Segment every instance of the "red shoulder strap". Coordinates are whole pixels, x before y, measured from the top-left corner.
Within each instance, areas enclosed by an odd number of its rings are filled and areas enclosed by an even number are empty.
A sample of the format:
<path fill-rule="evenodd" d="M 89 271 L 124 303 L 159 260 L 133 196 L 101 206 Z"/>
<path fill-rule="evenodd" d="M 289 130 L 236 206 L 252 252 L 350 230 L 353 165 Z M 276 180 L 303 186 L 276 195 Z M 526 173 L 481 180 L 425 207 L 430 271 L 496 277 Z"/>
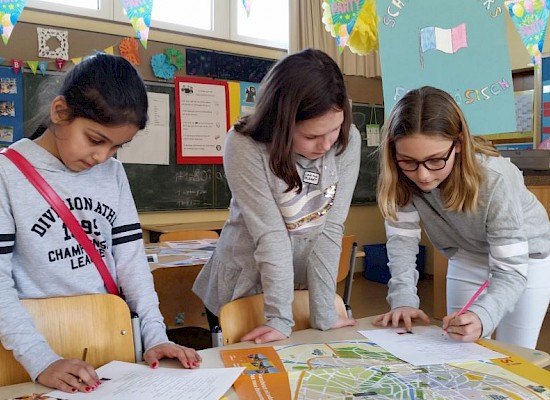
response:
<path fill-rule="evenodd" d="M 109 293 L 120 296 L 119 290 L 98 251 L 84 231 L 79 223 L 66 205 L 55 191 L 36 170 L 28 161 L 25 157 L 15 150 L 7 148 L 0 152 L 10 159 L 48 202 L 65 223 L 79 243 L 88 254 L 92 260 L 104 281 L 107 289 Z"/>

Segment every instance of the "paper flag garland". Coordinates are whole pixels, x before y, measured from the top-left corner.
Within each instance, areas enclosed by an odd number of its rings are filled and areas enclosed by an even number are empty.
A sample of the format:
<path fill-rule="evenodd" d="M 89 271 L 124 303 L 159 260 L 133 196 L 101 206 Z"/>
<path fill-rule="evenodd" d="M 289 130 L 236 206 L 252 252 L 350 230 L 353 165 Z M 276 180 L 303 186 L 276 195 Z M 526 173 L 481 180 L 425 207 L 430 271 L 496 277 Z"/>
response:
<path fill-rule="evenodd" d="M 242 3 L 245 8 L 247 14 L 247 18 L 250 15 L 250 11 L 252 6 L 253 0 L 242 0 Z"/>
<path fill-rule="evenodd" d="M 18 20 L 20 15 L 24 8 L 27 0 L 3 0 L 0 4 L 0 18 L 1 24 L 0 28 L 3 41 L 6 46 L 13 30 Z"/>
<path fill-rule="evenodd" d="M 513 0 L 503 2 L 508 10 L 511 18 L 521 38 L 523 43 L 532 59 L 534 65 L 540 67 L 542 58 L 541 53 L 544 45 L 544 41 L 546 32 L 550 7 L 550 0 Z"/>
<path fill-rule="evenodd" d="M 332 17 L 332 21 L 335 27 L 336 35 L 336 39 L 338 46 L 339 53 L 343 53 L 342 52 L 352 32 L 359 14 L 364 4 L 365 0 L 329 0 L 329 4 Z"/>
<path fill-rule="evenodd" d="M 330 0 L 323 0 L 322 4 L 323 14 L 322 18 L 325 28 L 336 40 L 340 54 L 344 47 L 339 45 L 345 43 L 352 53 L 360 55 L 365 55 L 374 50 L 378 50 L 378 19 L 376 13 L 376 0 L 364 0 L 354 24 L 352 30 L 348 33 L 348 23 L 345 24 L 345 28 L 343 28 L 341 23 L 336 23 L 332 16 Z M 336 5 L 336 12 L 339 6 L 343 10 L 350 9 L 350 5 L 340 0 L 340 5 Z M 342 30 L 343 35 L 345 29 L 349 38 L 344 37 L 344 41 L 340 39 L 339 31 Z M 358 3 L 354 6 L 359 9 Z"/>
<path fill-rule="evenodd" d="M 137 38 L 141 41 L 142 45 L 147 49 L 147 43 L 149 32 L 153 4 L 153 0 L 121 0 L 121 4 L 137 34 Z"/>

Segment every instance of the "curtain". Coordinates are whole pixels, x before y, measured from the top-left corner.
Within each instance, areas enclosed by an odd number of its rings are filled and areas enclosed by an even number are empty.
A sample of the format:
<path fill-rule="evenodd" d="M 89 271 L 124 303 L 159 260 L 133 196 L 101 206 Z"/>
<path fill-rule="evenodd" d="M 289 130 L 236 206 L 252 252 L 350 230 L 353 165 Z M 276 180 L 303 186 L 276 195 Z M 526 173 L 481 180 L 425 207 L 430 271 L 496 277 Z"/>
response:
<path fill-rule="evenodd" d="M 323 51 L 330 55 L 336 62 L 345 75 L 350 75 L 361 76 L 370 78 L 375 77 L 381 77 L 381 71 L 378 51 L 374 51 L 364 56 L 357 55 L 353 53 L 346 47 L 342 54 L 338 54 L 336 40 L 330 33 L 326 31 L 322 19 L 323 10 L 322 7 L 322 0 L 290 0 L 290 33 L 289 54 L 307 48 L 315 48 Z"/>

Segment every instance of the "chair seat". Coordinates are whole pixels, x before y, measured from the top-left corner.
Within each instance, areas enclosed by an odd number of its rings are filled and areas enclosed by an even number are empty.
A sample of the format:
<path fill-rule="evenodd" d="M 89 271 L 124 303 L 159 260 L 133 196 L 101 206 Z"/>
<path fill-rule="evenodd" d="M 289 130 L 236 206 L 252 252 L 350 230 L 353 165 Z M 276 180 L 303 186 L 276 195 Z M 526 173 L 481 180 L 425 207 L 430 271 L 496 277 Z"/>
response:
<path fill-rule="evenodd" d="M 230 302 L 221 307 L 219 315 L 220 325 L 225 345 L 239 342 L 242 337 L 256 327 L 265 324 L 264 309 L 264 294 L 256 294 L 256 295 L 244 297 Z M 295 325 L 292 331 L 296 331 L 310 328 L 309 295 L 309 290 L 295 290 L 292 308 Z M 335 304 L 339 315 L 346 316 L 346 309 L 343 300 L 339 295 L 335 294 Z"/>

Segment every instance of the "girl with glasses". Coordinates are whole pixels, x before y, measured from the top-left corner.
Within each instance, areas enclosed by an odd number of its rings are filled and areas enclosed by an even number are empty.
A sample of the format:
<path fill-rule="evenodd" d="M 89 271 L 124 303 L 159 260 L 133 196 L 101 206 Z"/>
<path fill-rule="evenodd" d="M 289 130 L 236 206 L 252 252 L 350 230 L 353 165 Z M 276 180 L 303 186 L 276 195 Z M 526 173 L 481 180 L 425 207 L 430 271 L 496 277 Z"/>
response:
<path fill-rule="evenodd" d="M 544 207 L 525 186 L 522 174 L 512 163 L 500 156 L 497 150 L 482 138 L 471 135 L 463 113 L 452 97 L 442 90 L 427 86 L 409 92 L 397 102 L 383 128 L 383 142 L 380 147 L 380 174 L 378 182 L 378 205 L 386 221 L 387 247 L 391 277 L 387 299 L 392 310 L 375 318 L 375 324 L 397 326 L 401 320 L 410 331 L 414 318 L 429 323 L 429 317 L 420 309 L 416 288 L 418 277 L 416 258 L 421 233 L 420 222 L 434 247 L 449 259 L 447 275 L 447 315 L 443 320 L 443 327 L 451 338 L 462 341 L 473 341 L 489 335 L 496 329 L 496 339 L 534 349 L 550 299 L 550 224 Z M 458 312 L 488 278 L 490 285 L 462 315 Z"/>

